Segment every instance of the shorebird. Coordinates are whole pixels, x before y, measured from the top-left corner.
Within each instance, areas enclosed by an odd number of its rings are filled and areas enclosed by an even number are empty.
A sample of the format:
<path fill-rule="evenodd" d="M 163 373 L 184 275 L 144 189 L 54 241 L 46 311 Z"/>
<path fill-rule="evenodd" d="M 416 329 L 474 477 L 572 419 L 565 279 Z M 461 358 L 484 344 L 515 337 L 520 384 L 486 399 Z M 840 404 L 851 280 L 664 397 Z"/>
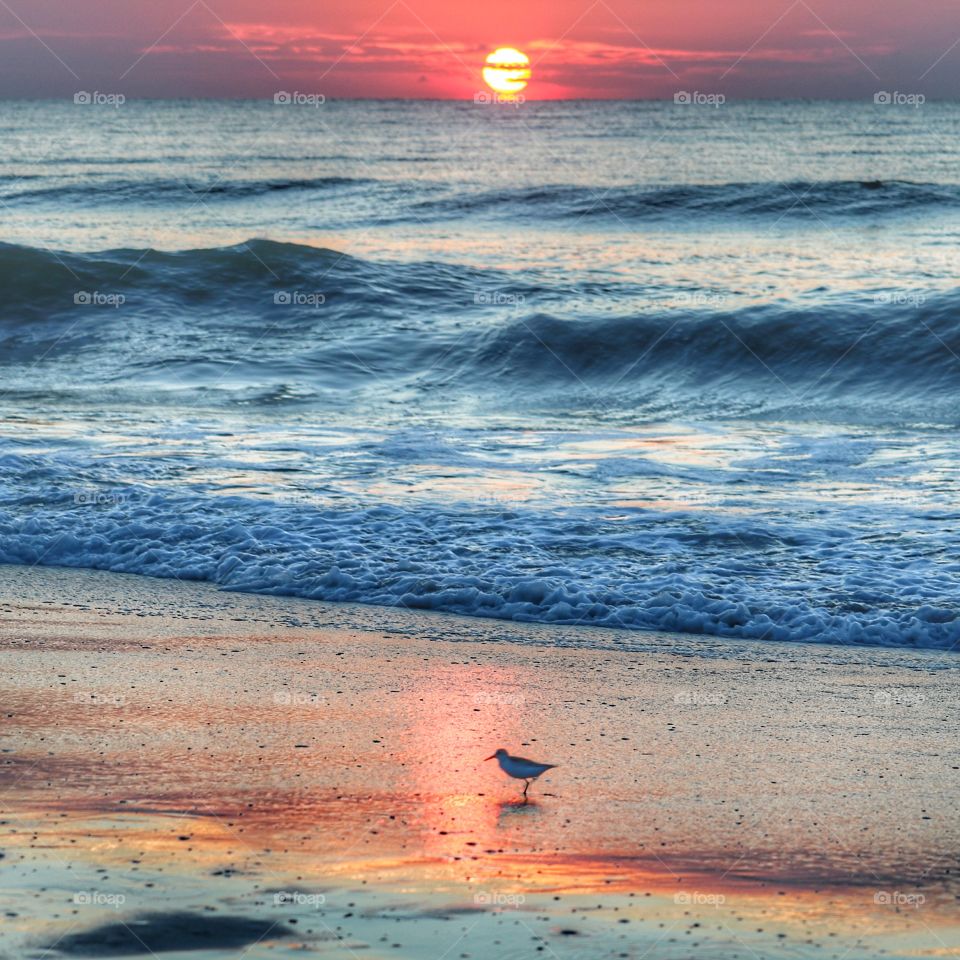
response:
<path fill-rule="evenodd" d="M 527 791 L 531 783 L 548 770 L 558 765 L 541 763 L 526 758 L 510 755 L 504 748 L 500 748 L 492 755 L 485 758 L 484 762 L 493 759 L 497 760 L 501 769 L 510 777 L 526 781 L 523 795 L 526 801 Z"/>

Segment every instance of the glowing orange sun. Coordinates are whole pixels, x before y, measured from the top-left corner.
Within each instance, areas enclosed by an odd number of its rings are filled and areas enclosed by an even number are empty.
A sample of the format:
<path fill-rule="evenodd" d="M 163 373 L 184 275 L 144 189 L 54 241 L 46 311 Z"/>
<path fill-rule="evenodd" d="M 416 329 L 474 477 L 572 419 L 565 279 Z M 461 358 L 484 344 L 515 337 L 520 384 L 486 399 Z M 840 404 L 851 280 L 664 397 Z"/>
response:
<path fill-rule="evenodd" d="M 527 85 L 531 75 L 529 59 L 525 54 L 513 48 L 504 47 L 491 52 L 486 60 L 486 65 L 483 70 L 483 78 L 487 85 L 497 93 L 509 95 L 516 94 L 523 90 Z"/>

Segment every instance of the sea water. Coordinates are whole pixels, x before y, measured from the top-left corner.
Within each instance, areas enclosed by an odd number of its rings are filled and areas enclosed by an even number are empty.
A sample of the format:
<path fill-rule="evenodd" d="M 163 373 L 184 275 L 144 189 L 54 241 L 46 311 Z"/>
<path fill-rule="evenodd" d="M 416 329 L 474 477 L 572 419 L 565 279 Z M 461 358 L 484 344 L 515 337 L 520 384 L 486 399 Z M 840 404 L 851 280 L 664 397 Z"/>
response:
<path fill-rule="evenodd" d="M 960 288 L 960 106 L 777 102 L 708 105 L 638 102 L 473 103 L 374 101 L 310 103 L 129 101 L 121 105 L 26 102 L 0 103 L 0 562 L 76 566 L 215 582 L 228 589 L 531 621 L 667 630 L 739 638 L 951 648 L 960 641 Z"/>

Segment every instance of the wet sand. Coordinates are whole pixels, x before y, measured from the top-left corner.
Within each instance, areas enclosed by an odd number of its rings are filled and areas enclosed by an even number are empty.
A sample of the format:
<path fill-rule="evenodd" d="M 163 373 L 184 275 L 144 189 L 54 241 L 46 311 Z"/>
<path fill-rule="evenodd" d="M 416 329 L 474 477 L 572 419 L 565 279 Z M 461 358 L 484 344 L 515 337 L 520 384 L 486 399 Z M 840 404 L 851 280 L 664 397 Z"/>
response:
<path fill-rule="evenodd" d="M 734 643 L 612 631 L 547 627 L 222 593 L 206 585 L 68 570 L 3 567 L 0 687 L 2 691 L 0 879 L 0 956 L 276 956 L 295 951 L 347 957 L 844 957 L 960 955 L 956 733 L 960 699 L 955 654 L 822 646 Z M 530 804 L 486 757 L 497 747 L 560 764 L 532 787 Z"/>

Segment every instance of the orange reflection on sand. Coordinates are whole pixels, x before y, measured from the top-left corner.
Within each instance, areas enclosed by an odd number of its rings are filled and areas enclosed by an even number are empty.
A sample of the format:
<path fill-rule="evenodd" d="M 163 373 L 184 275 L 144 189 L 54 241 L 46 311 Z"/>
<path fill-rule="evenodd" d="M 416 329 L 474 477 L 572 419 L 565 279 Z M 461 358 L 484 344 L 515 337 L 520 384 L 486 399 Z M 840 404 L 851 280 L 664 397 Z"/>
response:
<path fill-rule="evenodd" d="M 519 781 L 508 781 L 494 762 L 484 760 L 499 746 L 516 749 L 528 724 L 526 702 L 516 669 L 473 664 L 460 666 L 438 665 L 429 667 L 423 681 L 409 695 L 413 701 L 407 714 L 416 718 L 408 736 L 408 754 L 405 759 L 411 771 L 412 789 L 425 798 L 422 816 L 422 841 L 425 855 L 454 860 L 503 846 L 502 802 L 515 803 L 520 792 Z"/>

